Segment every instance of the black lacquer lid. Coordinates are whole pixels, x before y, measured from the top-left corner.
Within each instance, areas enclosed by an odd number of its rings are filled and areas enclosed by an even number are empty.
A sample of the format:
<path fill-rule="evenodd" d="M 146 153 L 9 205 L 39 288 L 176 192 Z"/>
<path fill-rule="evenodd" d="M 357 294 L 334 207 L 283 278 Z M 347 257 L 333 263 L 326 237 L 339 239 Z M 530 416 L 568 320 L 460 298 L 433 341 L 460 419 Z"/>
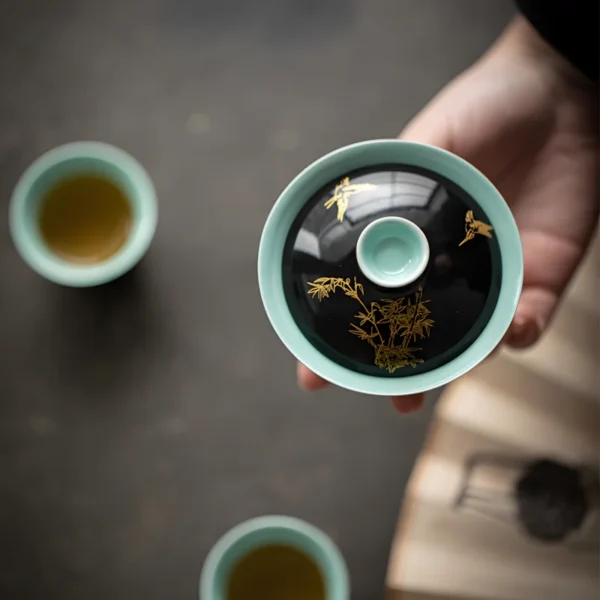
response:
<path fill-rule="evenodd" d="M 327 184 L 312 197 L 298 215 L 287 236 L 282 265 L 285 296 L 294 320 L 303 333 L 320 352 L 348 369 L 377 377 L 402 377 L 435 369 L 459 355 L 479 336 L 494 310 L 498 299 L 502 270 L 499 247 L 485 211 L 467 194 L 451 182 L 425 169 L 390 165 L 353 171 Z M 385 231 L 372 244 L 371 254 L 364 259 L 390 266 L 381 270 L 380 276 L 391 275 L 391 281 L 386 284 L 360 263 L 359 242 L 367 227 L 376 228 L 379 222 L 390 222 L 390 217 L 405 220 L 417 226 L 426 239 L 428 254 L 423 273 L 412 281 L 394 282 L 393 276 L 421 258 L 420 249 L 402 247 L 402 239 L 394 239 L 395 230 Z M 394 252 L 398 263 L 395 269 Z"/>

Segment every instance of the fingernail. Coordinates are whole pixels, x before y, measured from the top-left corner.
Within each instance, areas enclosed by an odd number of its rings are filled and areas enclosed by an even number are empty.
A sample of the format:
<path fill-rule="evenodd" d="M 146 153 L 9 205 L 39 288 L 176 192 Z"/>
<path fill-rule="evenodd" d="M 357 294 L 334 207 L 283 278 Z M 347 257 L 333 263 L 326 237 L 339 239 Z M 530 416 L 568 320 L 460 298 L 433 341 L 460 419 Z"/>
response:
<path fill-rule="evenodd" d="M 399 413 L 403 414 L 407 414 L 418 411 L 422 407 L 423 399 L 419 397 L 414 398 L 393 398 L 394 407 Z"/>

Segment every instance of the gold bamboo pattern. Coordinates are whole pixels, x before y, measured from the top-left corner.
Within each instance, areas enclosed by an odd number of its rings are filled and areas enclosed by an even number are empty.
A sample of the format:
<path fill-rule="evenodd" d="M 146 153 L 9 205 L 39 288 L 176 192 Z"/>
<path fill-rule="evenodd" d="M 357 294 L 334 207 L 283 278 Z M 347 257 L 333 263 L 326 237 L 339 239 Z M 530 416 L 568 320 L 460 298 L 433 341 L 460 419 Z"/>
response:
<path fill-rule="evenodd" d="M 459 243 L 459 247 L 474 238 L 476 234 L 479 234 L 489 238 L 493 238 L 491 232 L 493 229 L 490 225 L 480 221 L 475 220 L 473 211 L 469 210 L 466 214 L 465 219 L 465 230 L 466 234 L 464 239 Z"/>
<path fill-rule="evenodd" d="M 344 278 L 321 277 L 309 283 L 308 293 L 320 302 L 339 290 L 359 304 L 361 309 L 354 316 L 358 323 L 351 322 L 349 332 L 370 345 L 374 350 L 374 361 L 375 365 L 393 374 L 397 369 L 409 366 L 413 368 L 424 361 L 415 354 L 423 348 L 410 345 L 421 339 L 429 337 L 434 321 L 429 317 L 430 311 L 426 305 L 430 300 L 423 300 L 423 291 L 420 286 L 413 297 L 393 299 L 383 299 L 378 302 L 371 302 L 368 307 L 360 296 L 364 294 L 364 288 L 356 279 Z"/>
<path fill-rule="evenodd" d="M 336 186 L 332 197 L 325 202 L 325 208 L 329 209 L 336 205 L 337 205 L 337 219 L 342 222 L 349 204 L 350 196 L 369 190 L 376 189 L 376 185 L 367 183 L 357 184 L 350 184 L 350 177 L 345 177 Z"/>

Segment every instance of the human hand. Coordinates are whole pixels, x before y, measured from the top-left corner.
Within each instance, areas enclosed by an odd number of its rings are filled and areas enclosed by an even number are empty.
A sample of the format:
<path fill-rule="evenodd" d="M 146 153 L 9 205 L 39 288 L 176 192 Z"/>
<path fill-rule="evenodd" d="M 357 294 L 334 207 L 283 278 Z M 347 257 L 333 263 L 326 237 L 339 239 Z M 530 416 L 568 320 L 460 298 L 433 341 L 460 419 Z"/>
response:
<path fill-rule="evenodd" d="M 598 172 L 600 164 L 598 151 L 597 90 L 541 39 L 524 18 L 518 17 L 482 58 L 443 89 L 407 126 L 399 138 L 441 147 L 460 156 L 478 168 L 494 183 L 510 206 L 519 228 L 524 254 L 524 287 L 517 310 L 504 342 L 513 347 L 524 348 L 535 343 L 548 324 L 567 285 L 582 258 L 597 223 L 598 213 Z M 299 363 L 297 373 L 299 385 L 312 392 L 329 384 Z M 414 412 L 422 406 L 424 394 L 392 398 L 395 408 L 402 413 Z"/>

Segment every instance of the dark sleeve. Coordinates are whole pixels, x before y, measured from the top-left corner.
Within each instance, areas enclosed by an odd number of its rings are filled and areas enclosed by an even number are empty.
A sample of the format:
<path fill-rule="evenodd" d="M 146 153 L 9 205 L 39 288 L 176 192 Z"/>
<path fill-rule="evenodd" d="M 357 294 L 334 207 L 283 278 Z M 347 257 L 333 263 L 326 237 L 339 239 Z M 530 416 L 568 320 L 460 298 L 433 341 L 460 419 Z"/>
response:
<path fill-rule="evenodd" d="M 599 42 L 599 12 L 600 0 L 516 0 L 517 6 L 525 17 L 545 40 L 577 68 L 588 77 L 597 82 L 599 74 L 599 57 L 600 53 Z"/>

